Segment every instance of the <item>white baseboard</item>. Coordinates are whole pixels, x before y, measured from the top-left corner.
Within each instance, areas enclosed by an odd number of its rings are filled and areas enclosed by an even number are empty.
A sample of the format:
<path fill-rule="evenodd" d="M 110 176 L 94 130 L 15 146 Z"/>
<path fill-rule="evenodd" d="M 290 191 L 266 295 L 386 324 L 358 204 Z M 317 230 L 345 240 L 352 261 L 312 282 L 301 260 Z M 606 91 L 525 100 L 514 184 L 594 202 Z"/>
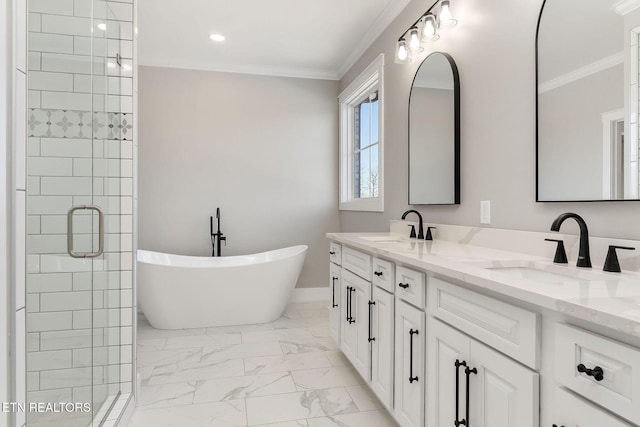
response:
<path fill-rule="evenodd" d="M 297 288 L 293 289 L 290 295 L 290 302 L 296 303 L 300 303 L 318 301 L 328 301 L 330 296 L 329 287 L 314 287 L 312 288 Z"/>

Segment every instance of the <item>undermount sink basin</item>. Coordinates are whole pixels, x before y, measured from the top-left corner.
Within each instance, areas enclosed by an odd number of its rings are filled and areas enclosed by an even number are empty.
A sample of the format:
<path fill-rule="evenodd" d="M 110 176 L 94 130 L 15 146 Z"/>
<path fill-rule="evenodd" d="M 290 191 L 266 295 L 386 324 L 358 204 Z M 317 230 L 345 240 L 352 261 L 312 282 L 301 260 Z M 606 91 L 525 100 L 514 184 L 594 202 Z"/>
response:
<path fill-rule="evenodd" d="M 533 262 L 530 262 L 519 265 L 508 265 L 488 267 L 488 269 L 502 273 L 514 277 L 550 284 L 571 283 L 578 283 L 599 280 L 610 279 L 607 276 L 590 270 L 582 270 L 568 266 L 548 265 L 544 265 Z"/>
<path fill-rule="evenodd" d="M 360 238 L 364 240 L 365 240 L 378 243 L 384 243 L 399 242 L 403 240 L 399 237 L 389 236 L 361 236 Z"/>

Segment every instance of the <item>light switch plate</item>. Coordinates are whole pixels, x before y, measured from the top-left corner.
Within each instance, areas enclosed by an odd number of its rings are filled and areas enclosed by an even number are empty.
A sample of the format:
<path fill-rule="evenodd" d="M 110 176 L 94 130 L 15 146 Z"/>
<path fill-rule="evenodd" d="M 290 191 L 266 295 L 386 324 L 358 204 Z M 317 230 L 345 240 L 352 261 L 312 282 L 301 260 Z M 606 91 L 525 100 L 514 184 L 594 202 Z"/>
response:
<path fill-rule="evenodd" d="M 490 224 L 491 222 L 491 210 L 490 201 L 481 201 L 480 204 L 480 223 L 483 224 Z"/>

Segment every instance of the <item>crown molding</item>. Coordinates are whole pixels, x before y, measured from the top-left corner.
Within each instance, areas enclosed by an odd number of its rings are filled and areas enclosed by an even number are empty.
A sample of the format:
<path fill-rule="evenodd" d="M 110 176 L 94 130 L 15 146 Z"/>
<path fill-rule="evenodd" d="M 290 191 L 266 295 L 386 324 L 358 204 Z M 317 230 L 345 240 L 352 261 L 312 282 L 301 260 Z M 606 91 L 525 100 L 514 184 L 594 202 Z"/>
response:
<path fill-rule="evenodd" d="M 339 80 L 339 76 L 336 72 L 329 70 L 288 67 L 270 67 L 251 65 L 218 64 L 214 65 L 204 64 L 195 62 L 191 63 L 184 63 L 177 65 L 174 63 L 167 63 L 163 61 L 150 61 L 142 60 L 137 64 L 141 66 L 166 68 L 218 72 L 266 76 L 326 80 Z"/>
<path fill-rule="evenodd" d="M 539 84 L 538 89 L 539 94 L 549 91 L 599 72 L 612 67 L 616 65 L 624 63 L 624 52 L 620 52 L 597 61 L 550 80 Z"/>
<path fill-rule="evenodd" d="M 640 7 L 640 0 L 621 0 L 612 6 L 613 10 L 619 15 L 623 16 L 631 12 Z"/>
<path fill-rule="evenodd" d="M 347 73 L 373 43 L 387 28 L 410 2 L 412 0 L 390 0 L 385 8 L 372 23 L 368 31 L 362 37 L 360 41 L 354 48 L 349 56 L 345 60 L 342 65 L 338 68 L 337 73 L 340 80 Z"/>

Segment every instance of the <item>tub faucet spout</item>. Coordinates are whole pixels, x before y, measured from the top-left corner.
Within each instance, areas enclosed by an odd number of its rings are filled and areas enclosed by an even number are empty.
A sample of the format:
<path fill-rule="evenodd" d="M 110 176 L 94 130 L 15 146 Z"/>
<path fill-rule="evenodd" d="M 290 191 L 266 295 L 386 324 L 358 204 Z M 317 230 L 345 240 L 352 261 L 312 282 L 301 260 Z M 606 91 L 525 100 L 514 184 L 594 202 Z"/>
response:
<path fill-rule="evenodd" d="M 553 222 L 551 226 L 551 231 L 559 232 L 561 226 L 564 221 L 569 218 L 575 219 L 579 226 L 580 230 L 579 253 L 577 261 L 577 267 L 585 267 L 590 268 L 591 266 L 588 230 L 586 223 L 582 217 L 577 214 L 569 212 L 570 213 L 564 213 L 558 216 Z"/>
<path fill-rule="evenodd" d="M 418 226 L 418 230 L 419 229 L 417 238 L 420 239 L 424 239 L 423 220 L 422 216 L 421 215 L 418 211 L 414 210 L 407 210 L 402 216 L 402 220 L 405 220 L 406 216 L 410 213 L 415 213 L 418 217 L 419 222 Z"/>

